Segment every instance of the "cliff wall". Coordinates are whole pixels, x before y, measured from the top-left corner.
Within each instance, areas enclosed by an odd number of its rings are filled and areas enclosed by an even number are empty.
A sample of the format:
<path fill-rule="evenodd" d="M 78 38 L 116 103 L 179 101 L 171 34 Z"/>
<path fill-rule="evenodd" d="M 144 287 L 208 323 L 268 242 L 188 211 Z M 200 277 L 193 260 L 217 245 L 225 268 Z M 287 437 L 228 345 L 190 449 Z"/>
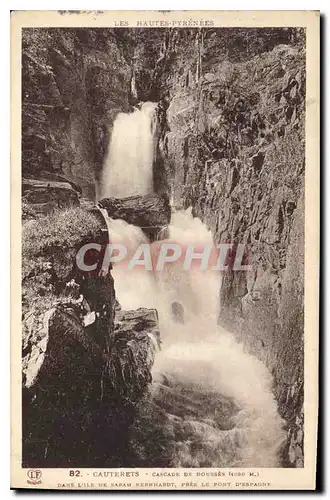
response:
<path fill-rule="evenodd" d="M 223 41 L 197 32 L 186 45 L 186 51 L 175 50 L 174 62 L 169 75 L 166 95 L 167 123 L 161 146 L 167 178 L 174 203 L 178 206 L 193 206 L 193 213 L 204 221 L 212 231 L 217 242 L 245 243 L 252 271 L 225 273 L 220 284 L 220 306 L 219 323 L 230 331 L 269 367 L 274 379 L 274 390 L 280 413 L 287 420 L 288 440 L 283 451 L 283 465 L 288 466 L 303 466 L 303 373 L 304 285 L 304 124 L 305 102 L 305 54 L 302 46 L 303 33 L 282 32 L 282 38 L 271 37 L 272 43 L 267 45 L 267 30 L 251 33 L 251 44 L 238 51 L 241 30 L 233 30 L 233 44 L 225 44 L 228 53 L 223 52 Z"/>
<path fill-rule="evenodd" d="M 44 172 L 62 175 L 79 186 L 84 197 L 95 199 L 95 180 L 99 176 L 107 149 L 113 121 L 118 111 L 126 111 L 130 110 L 132 69 L 131 62 L 130 43 L 120 31 L 100 29 L 29 29 L 23 30 L 22 59 L 22 81 L 23 85 L 22 106 L 22 167 L 23 177 L 44 178 Z"/>

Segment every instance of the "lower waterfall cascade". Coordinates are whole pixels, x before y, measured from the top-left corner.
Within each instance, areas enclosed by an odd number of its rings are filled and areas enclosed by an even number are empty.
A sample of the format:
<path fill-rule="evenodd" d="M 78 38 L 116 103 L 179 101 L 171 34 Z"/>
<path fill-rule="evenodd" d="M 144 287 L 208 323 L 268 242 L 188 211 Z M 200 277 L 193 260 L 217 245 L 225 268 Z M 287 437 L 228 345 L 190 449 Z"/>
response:
<path fill-rule="evenodd" d="M 279 452 L 285 437 L 284 422 L 278 414 L 276 401 L 272 392 L 272 378 L 265 365 L 256 357 L 247 353 L 231 334 L 217 324 L 221 275 L 211 270 L 201 271 L 196 267 L 185 271 L 178 262 L 165 266 L 163 271 L 150 272 L 137 268 L 128 271 L 121 265 L 114 264 L 111 272 L 114 279 L 117 299 L 123 309 L 154 308 L 158 311 L 162 345 L 156 356 L 152 374 L 153 379 L 147 399 L 132 429 L 131 441 L 132 449 L 131 466 L 158 467 L 274 467 L 279 465 Z M 140 109 L 128 114 L 120 113 L 115 120 L 110 140 L 109 153 L 104 165 L 101 189 L 102 196 L 121 197 L 153 193 L 152 173 L 155 148 L 156 103 L 144 103 Z M 177 211 L 173 210 L 167 238 L 181 245 L 213 243 L 212 234 L 201 220 L 192 215 L 191 209 Z M 123 220 L 107 218 L 110 241 L 123 244 L 132 251 L 142 243 L 148 243 L 148 239 L 140 228 L 129 224 Z"/>

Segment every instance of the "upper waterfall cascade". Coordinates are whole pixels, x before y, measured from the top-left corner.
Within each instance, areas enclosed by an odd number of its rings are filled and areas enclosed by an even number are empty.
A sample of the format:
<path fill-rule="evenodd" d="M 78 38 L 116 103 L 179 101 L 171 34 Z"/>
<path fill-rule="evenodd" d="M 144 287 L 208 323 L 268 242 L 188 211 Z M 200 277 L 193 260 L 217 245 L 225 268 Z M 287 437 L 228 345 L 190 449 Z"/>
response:
<path fill-rule="evenodd" d="M 166 440 L 165 458 L 161 466 L 190 467 L 277 467 L 279 450 L 285 436 L 283 426 L 272 391 L 272 378 L 264 364 L 255 357 L 245 352 L 243 346 L 235 341 L 234 337 L 217 325 L 219 294 L 221 279 L 219 273 L 212 271 L 202 271 L 195 267 L 187 271 L 177 263 L 166 266 L 162 272 L 148 272 L 140 268 L 129 271 L 122 266 L 114 264 L 112 271 L 118 301 L 125 310 L 141 307 L 155 307 L 158 312 L 163 349 L 157 355 L 153 370 L 153 383 L 151 389 L 152 406 L 158 410 L 148 416 L 157 419 L 160 411 L 164 415 Z M 137 194 L 148 194 L 153 192 L 153 162 L 155 149 L 156 107 L 155 103 L 144 103 L 141 108 L 130 114 L 119 113 L 114 123 L 108 156 L 105 162 L 102 183 L 102 196 L 122 197 Z M 183 211 L 173 211 L 169 231 L 169 239 L 182 245 L 213 243 L 212 234 L 199 218 L 194 218 L 190 209 Z M 133 249 L 147 240 L 142 230 L 123 221 L 108 219 L 109 239 Z M 140 461 L 146 466 L 154 466 L 155 457 L 148 456 Z M 134 438 L 143 449 L 144 443 L 139 441 L 138 425 Z M 154 439 L 156 432 L 149 439 Z M 180 319 L 174 316 L 179 313 Z"/>
<path fill-rule="evenodd" d="M 156 107 L 155 103 L 146 102 L 142 104 L 141 108 L 129 114 L 123 113 L 119 113 L 114 122 L 109 145 L 108 151 L 103 170 L 100 189 L 100 198 L 112 197 L 121 198 L 133 195 L 145 195 L 153 193 L 153 173 L 152 169 L 155 150 Z"/>

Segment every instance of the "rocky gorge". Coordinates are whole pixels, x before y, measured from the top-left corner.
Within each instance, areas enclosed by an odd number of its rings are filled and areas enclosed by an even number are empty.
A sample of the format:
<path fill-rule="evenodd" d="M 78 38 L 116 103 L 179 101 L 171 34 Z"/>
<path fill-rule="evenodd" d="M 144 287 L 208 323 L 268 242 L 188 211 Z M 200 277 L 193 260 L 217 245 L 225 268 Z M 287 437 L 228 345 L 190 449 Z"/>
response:
<path fill-rule="evenodd" d="M 135 225 L 161 228 L 169 223 L 169 206 L 188 208 L 210 228 L 215 242 L 246 243 L 252 272 L 225 273 L 219 285 L 220 297 L 219 325 L 232 332 L 248 351 L 264 363 L 272 374 L 274 391 L 280 415 L 285 421 L 287 438 L 281 450 L 281 466 L 303 467 L 304 199 L 304 142 L 305 74 L 304 31 L 296 29 L 223 29 L 218 37 L 216 29 L 134 29 L 51 29 L 25 29 L 23 36 L 22 192 L 23 238 L 23 349 L 24 453 L 26 466 L 40 466 L 40 455 L 44 466 L 62 466 L 68 462 L 77 465 L 125 465 L 129 435 L 140 403 L 146 397 L 159 336 L 158 313 L 152 309 L 127 311 L 120 308 L 111 274 L 104 276 L 99 268 L 92 275 L 81 274 L 74 264 L 78 247 L 92 239 L 103 245 L 108 238 L 106 222 L 94 203 L 99 197 L 100 179 L 116 114 L 131 111 L 143 101 L 157 102 L 157 145 L 153 168 L 154 197 L 118 201 L 107 199 L 99 204 L 112 215 Z M 223 408 L 234 406 L 231 401 L 223 400 Z"/>

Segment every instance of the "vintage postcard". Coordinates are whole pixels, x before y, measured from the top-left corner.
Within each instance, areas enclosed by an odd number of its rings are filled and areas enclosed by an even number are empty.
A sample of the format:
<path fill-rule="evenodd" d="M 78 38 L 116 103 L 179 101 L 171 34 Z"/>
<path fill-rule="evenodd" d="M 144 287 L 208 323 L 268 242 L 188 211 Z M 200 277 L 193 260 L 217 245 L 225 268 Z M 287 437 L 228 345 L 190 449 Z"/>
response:
<path fill-rule="evenodd" d="M 11 300 L 11 488 L 80 490 L 313 490 L 316 486 L 318 392 L 319 126 L 319 11 L 83 11 L 13 11 L 11 18 L 12 117 L 11 170 L 12 291 Z"/>

